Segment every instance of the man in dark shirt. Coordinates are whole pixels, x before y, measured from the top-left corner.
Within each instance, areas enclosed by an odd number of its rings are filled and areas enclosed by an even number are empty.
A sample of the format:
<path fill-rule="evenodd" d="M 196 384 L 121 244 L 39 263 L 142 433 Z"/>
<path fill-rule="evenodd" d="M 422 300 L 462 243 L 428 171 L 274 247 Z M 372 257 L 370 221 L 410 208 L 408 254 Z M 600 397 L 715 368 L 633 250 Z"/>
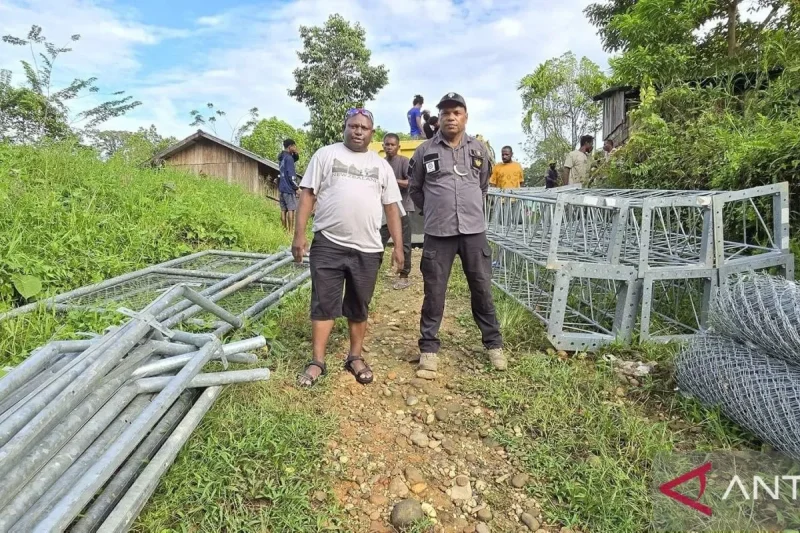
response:
<path fill-rule="evenodd" d="M 283 144 L 284 149 L 279 156 L 279 200 L 281 211 L 281 221 L 284 229 L 290 232 L 294 233 L 295 217 L 295 212 L 297 208 L 297 196 L 299 188 L 296 182 L 296 170 L 295 163 L 299 158 L 298 149 L 295 142 L 291 139 L 286 139 Z"/>
<path fill-rule="evenodd" d="M 386 154 L 386 160 L 392 168 L 399 187 L 402 199 L 402 204 L 406 213 L 401 219 L 402 234 L 403 240 L 402 244 L 404 255 L 404 265 L 399 274 L 399 278 L 393 285 L 394 289 L 407 289 L 410 284 L 408 278 L 411 268 L 411 233 L 409 213 L 414 212 L 414 204 L 409 195 L 409 159 L 404 156 L 398 154 L 400 145 L 399 136 L 393 133 L 387 133 L 383 140 L 383 147 Z M 384 220 L 380 231 L 384 249 L 390 237 L 388 226 Z M 398 242 L 393 244 L 398 247 Z"/>
<path fill-rule="evenodd" d="M 555 162 L 550 162 L 546 177 L 546 188 L 553 188 L 558 186 L 558 173 L 555 167 Z"/>
<path fill-rule="evenodd" d="M 438 120 L 438 116 L 430 116 L 427 120 L 423 127 L 423 130 L 427 139 L 431 139 L 435 135 L 438 130 L 439 123 Z"/>
<path fill-rule="evenodd" d="M 464 98 L 457 93 L 447 93 L 439 103 L 440 129 L 433 138 L 422 143 L 416 150 L 410 162 L 411 187 L 410 194 L 417 208 L 424 213 L 424 245 L 420 269 L 423 275 L 425 297 L 421 312 L 419 349 L 420 361 L 417 376 L 426 379 L 436 379 L 440 341 L 438 334 L 444 310 L 448 282 L 456 254 L 460 257 L 464 273 L 470 289 L 472 314 L 481 332 L 483 344 L 494 367 L 504 371 L 507 367 L 499 325 L 496 316 L 491 288 L 491 251 L 487 240 L 484 213 L 484 199 L 487 193 L 492 172 L 492 163 L 485 145 L 480 141 L 466 134 L 467 108 Z"/>

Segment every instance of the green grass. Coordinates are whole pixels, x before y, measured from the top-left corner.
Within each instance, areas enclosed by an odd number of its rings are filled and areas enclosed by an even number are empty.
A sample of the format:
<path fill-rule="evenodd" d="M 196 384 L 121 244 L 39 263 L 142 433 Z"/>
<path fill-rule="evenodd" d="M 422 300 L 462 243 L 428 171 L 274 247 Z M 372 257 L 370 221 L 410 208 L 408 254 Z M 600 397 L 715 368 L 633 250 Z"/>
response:
<path fill-rule="evenodd" d="M 580 354 L 564 360 L 547 348 L 542 328 L 531 314 L 504 296 L 496 294 L 496 304 L 511 362 L 508 374 L 471 378 L 466 385 L 466 390 L 481 397 L 486 404 L 498 411 L 501 421 L 495 436 L 534 478 L 528 491 L 541 503 L 546 521 L 596 532 L 632 533 L 647 530 L 650 515 L 649 488 L 649 467 L 657 452 L 678 449 L 710 449 L 750 447 L 755 444 L 752 437 L 713 411 L 708 411 L 695 402 L 675 395 L 671 364 L 674 348 L 659 345 L 631 347 L 611 346 L 592 355 Z M 609 352 L 624 360 L 659 361 L 659 371 L 643 380 L 640 387 L 627 387 L 600 356 Z M 515 427 L 522 429 L 522 437 L 513 432 Z"/>
<path fill-rule="evenodd" d="M 289 244 L 289 237 L 281 228 L 278 210 L 273 202 L 212 178 L 202 178 L 171 170 L 156 171 L 128 166 L 118 161 L 100 162 L 91 152 L 72 145 L 58 145 L 46 147 L 22 147 L 0 144 L 0 307 L 0 311 L 197 251 L 211 248 L 268 252 Z M 102 329 L 109 317 L 74 316 L 65 322 L 44 311 L 0 323 L 0 365 L 17 362 L 31 349 L 52 338 L 68 338 L 76 331 Z M 40 281 L 41 291 L 27 299 L 20 292 L 22 275 Z"/>
<path fill-rule="evenodd" d="M 0 310 L 204 249 L 216 248 L 270 253 L 290 242 L 281 228 L 276 204 L 219 181 L 171 171 L 153 171 L 97 161 L 92 154 L 70 146 L 14 147 L 0 144 L 0 279 Z M 271 348 L 259 351 L 261 365 L 274 371 L 270 382 L 230 386 L 204 419 L 162 481 L 135 526 L 136 531 L 237 531 L 310 532 L 340 529 L 341 513 L 331 493 L 331 482 L 324 459 L 327 444 L 336 434 L 338 423 L 328 412 L 325 399 L 329 388 L 324 379 L 314 390 L 300 392 L 289 386 L 310 356 L 308 309 L 308 289 L 286 297 L 279 307 L 230 336 L 234 339 L 264 334 Z M 33 348 L 53 339 L 75 339 L 124 320 L 120 314 L 76 312 L 63 315 L 40 309 L 0 324 L 0 365 L 19 363 Z M 42 282 L 42 291 L 27 301 L 15 285 L 20 276 L 32 276 Z M 340 341 L 345 330 L 344 323 L 338 323 L 331 342 Z M 317 490 L 329 495 L 323 503 L 312 497 Z M 222 366 L 215 362 L 206 371 L 220 370 Z"/>

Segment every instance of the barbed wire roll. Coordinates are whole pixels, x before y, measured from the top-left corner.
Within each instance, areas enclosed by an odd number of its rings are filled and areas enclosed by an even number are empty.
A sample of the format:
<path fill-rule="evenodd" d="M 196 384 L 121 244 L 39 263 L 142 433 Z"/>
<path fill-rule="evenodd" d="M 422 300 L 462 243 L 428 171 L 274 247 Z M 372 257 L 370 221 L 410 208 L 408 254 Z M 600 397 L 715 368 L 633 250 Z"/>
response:
<path fill-rule="evenodd" d="M 743 343 L 758 346 L 770 355 L 800 366 L 800 286 L 794 282 L 778 277 L 756 273 L 749 273 L 730 278 L 728 284 L 722 284 L 711 306 L 709 321 L 715 332 Z"/>
<path fill-rule="evenodd" d="M 800 368 L 770 356 L 763 350 L 741 344 L 728 338 L 712 335 L 701 335 L 692 340 L 675 360 L 676 377 L 680 390 L 693 396 L 705 405 L 710 407 L 719 405 L 723 414 L 777 449 L 794 459 L 800 460 Z"/>

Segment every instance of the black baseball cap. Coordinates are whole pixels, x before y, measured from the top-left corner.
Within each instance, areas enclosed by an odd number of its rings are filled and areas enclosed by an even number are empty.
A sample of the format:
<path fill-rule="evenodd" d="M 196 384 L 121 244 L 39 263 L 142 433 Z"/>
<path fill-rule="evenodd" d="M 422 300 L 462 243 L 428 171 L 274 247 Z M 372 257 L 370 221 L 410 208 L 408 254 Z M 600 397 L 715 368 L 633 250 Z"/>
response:
<path fill-rule="evenodd" d="M 464 97 L 457 93 L 450 92 L 443 96 L 437 105 L 437 108 L 441 110 L 446 104 L 454 104 L 467 108 L 466 103 Z"/>

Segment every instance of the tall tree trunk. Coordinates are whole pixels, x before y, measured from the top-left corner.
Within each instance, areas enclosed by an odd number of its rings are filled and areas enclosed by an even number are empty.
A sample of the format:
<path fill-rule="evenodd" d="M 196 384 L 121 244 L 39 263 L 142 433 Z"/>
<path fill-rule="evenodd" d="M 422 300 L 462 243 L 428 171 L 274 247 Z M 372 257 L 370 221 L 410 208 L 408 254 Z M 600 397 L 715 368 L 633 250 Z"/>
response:
<path fill-rule="evenodd" d="M 737 30 L 738 4 L 740 0 L 730 0 L 727 10 L 728 21 L 727 25 L 728 49 L 728 57 L 732 57 L 736 55 L 737 47 L 736 28 Z"/>

